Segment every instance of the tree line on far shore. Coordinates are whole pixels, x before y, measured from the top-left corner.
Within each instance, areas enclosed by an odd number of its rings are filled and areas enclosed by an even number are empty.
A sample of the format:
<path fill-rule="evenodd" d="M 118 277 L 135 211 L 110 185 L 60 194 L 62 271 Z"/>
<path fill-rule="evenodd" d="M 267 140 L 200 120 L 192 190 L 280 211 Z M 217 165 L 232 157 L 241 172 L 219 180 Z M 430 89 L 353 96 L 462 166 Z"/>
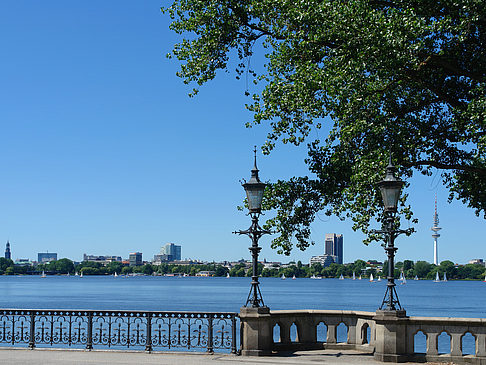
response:
<path fill-rule="evenodd" d="M 14 265 L 13 261 L 0 257 L 0 275 L 22 275 L 28 274 L 35 275 L 44 272 L 48 274 L 73 274 L 77 272 L 86 275 L 105 275 L 138 273 L 146 275 L 185 274 L 193 276 L 202 271 L 213 271 L 215 276 L 247 277 L 251 276 L 251 270 L 246 263 L 240 263 L 229 269 L 217 263 L 183 265 L 164 263 L 157 265 L 147 264 L 139 266 L 126 266 L 119 262 L 112 262 L 105 266 L 100 263 L 85 261 L 75 265 L 70 259 L 64 258 L 35 266 L 24 266 Z M 385 278 L 388 271 L 388 265 L 386 261 L 381 265 L 370 265 L 363 260 L 356 260 L 355 262 L 346 264 L 335 264 L 325 267 L 318 263 L 306 265 L 301 262 L 292 262 L 284 267 L 278 266 L 264 268 L 264 264 L 258 263 L 258 274 L 263 277 L 289 277 L 306 278 L 314 276 L 327 278 L 352 277 L 354 272 L 356 277 L 368 278 L 371 274 L 376 278 L 380 276 Z M 437 272 L 442 279 L 445 273 L 449 280 L 480 280 L 485 278 L 486 268 L 479 264 L 456 265 L 450 261 L 443 261 L 438 265 L 431 264 L 425 261 L 417 261 L 406 260 L 396 263 L 394 278 L 400 277 L 401 273 L 408 279 L 417 278 L 430 280 L 435 279 Z"/>

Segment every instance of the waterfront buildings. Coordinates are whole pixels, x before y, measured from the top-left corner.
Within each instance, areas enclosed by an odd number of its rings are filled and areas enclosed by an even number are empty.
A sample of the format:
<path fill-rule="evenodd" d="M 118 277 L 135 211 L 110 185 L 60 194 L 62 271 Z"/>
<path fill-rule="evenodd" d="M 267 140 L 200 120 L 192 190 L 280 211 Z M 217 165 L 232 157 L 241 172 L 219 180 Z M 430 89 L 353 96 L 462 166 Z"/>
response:
<path fill-rule="evenodd" d="M 343 264 L 343 234 L 330 233 L 325 235 L 325 255 L 329 255 L 333 257 L 334 262 L 338 264 Z"/>
<path fill-rule="evenodd" d="M 485 261 L 482 259 L 473 259 L 468 262 L 470 264 L 475 264 L 485 266 Z"/>
<path fill-rule="evenodd" d="M 45 252 L 47 253 L 38 253 L 38 263 L 46 263 L 52 261 L 56 261 L 57 259 L 57 253 L 51 253 Z"/>
<path fill-rule="evenodd" d="M 320 263 L 324 267 L 326 267 L 333 263 L 343 264 L 343 234 L 330 233 L 325 235 L 324 255 L 320 255 L 311 257 L 309 264 Z"/>
<path fill-rule="evenodd" d="M 11 259 L 11 252 L 10 245 L 9 241 L 7 241 L 6 245 L 5 256 L 3 256 L 7 259 Z"/>
<path fill-rule="evenodd" d="M 122 262 L 122 258 L 119 256 L 107 255 L 103 256 L 91 255 L 84 254 L 83 257 L 83 261 L 93 262 L 97 262 L 101 263 L 106 266 L 108 264 L 112 262 Z"/>
<path fill-rule="evenodd" d="M 437 225 L 439 224 L 439 220 L 437 210 L 437 196 L 435 199 L 435 211 L 433 219 L 433 227 L 430 229 L 435 233 L 431 234 L 434 239 L 434 263 L 435 265 L 439 265 L 438 251 L 438 237 L 440 237 L 440 233 L 439 235 L 437 232 L 442 229 Z"/>
<path fill-rule="evenodd" d="M 129 266 L 139 266 L 143 265 L 142 255 L 143 254 L 139 252 L 129 253 Z"/>
<path fill-rule="evenodd" d="M 180 261 L 181 259 L 181 247 L 180 245 L 176 245 L 173 243 L 168 243 L 162 247 L 159 254 L 158 255 L 154 255 L 154 262 L 161 262 Z"/>
<path fill-rule="evenodd" d="M 312 267 L 312 264 L 317 263 L 321 264 L 324 267 L 326 267 L 335 262 L 333 256 L 329 255 L 318 255 L 320 256 L 315 256 L 311 257 L 309 265 L 310 264 Z"/>

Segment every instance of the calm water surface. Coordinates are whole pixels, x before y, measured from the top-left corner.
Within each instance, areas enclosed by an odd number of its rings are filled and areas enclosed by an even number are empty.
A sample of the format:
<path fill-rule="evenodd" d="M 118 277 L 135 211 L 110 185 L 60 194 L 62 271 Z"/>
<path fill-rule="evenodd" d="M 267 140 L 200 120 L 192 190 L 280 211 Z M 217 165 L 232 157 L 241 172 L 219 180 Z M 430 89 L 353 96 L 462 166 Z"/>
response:
<path fill-rule="evenodd" d="M 238 312 L 240 307 L 245 303 L 250 286 L 250 278 L 152 277 L 148 276 L 134 277 L 88 276 L 81 278 L 73 276 L 50 276 L 43 278 L 36 276 L 0 276 L 0 308 L 87 309 L 185 311 L 223 311 Z M 375 311 L 382 301 L 386 286 L 386 281 L 371 283 L 367 280 L 333 279 L 314 280 L 310 279 L 283 280 L 276 278 L 261 278 L 261 290 L 266 304 L 272 309 L 339 309 Z M 411 281 L 397 287 L 400 300 L 408 315 L 421 316 L 486 317 L 485 305 L 486 301 L 486 283 L 478 281 L 452 281 L 437 283 L 430 281 Z"/>

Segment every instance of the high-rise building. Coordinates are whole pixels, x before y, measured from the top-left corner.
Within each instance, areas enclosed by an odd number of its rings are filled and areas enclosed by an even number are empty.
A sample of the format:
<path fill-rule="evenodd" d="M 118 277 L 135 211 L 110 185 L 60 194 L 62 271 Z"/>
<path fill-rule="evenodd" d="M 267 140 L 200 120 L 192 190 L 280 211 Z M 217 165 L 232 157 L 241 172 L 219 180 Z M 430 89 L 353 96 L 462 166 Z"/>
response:
<path fill-rule="evenodd" d="M 142 255 L 142 253 L 138 252 L 134 252 L 136 253 L 130 253 L 129 256 L 129 266 L 139 266 L 143 264 Z"/>
<path fill-rule="evenodd" d="M 38 263 L 44 263 L 57 260 L 57 253 L 50 253 L 46 252 L 48 253 L 38 253 Z"/>
<path fill-rule="evenodd" d="M 7 259 L 11 259 L 11 253 L 10 244 L 8 240 L 6 244 L 5 257 Z"/>
<path fill-rule="evenodd" d="M 160 255 L 167 255 L 168 261 L 180 261 L 181 259 L 181 247 L 180 245 L 176 245 L 173 243 L 168 243 L 162 247 L 160 251 Z"/>
<path fill-rule="evenodd" d="M 343 264 L 343 235 L 341 234 L 330 233 L 325 235 L 325 255 L 333 256 L 334 262 L 338 264 Z"/>
<path fill-rule="evenodd" d="M 439 220 L 437 210 L 437 197 L 435 197 L 435 211 L 433 219 L 433 227 L 430 229 L 435 233 L 431 234 L 434 239 L 434 264 L 439 266 L 438 249 L 438 237 L 440 237 L 440 233 L 439 235 L 437 232 L 442 229 L 437 225 L 439 224 Z"/>

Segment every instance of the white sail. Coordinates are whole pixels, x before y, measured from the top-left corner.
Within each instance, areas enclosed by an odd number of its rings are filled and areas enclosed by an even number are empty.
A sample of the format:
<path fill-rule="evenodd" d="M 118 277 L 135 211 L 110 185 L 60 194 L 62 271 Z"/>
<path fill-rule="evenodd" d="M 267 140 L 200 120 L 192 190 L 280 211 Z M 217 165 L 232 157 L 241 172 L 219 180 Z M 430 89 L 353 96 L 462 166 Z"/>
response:
<path fill-rule="evenodd" d="M 360 280 L 362 280 L 362 276 L 360 274 L 359 279 Z"/>
<path fill-rule="evenodd" d="M 371 272 L 369 280 L 371 282 L 375 281 L 374 280 L 373 275 Z"/>
<path fill-rule="evenodd" d="M 81 272 L 80 277 L 83 277 L 83 272 Z"/>
<path fill-rule="evenodd" d="M 446 271 L 445 273 L 444 271 L 443 277 L 443 281 L 447 281 Z"/>
<path fill-rule="evenodd" d="M 434 281 L 435 282 L 440 282 L 440 280 L 438 272 L 436 272 L 436 277 Z"/>
<path fill-rule="evenodd" d="M 377 280 L 379 282 L 382 280 L 380 275 Z"/>
<path fill-rule="evenodd" d="M 344 278 L 342 274 L 341 274 L 339 278 L 340 280 L 344 280 Z"/>
<path fill-rule="evenodd" d="M 355 272 L 353 272 L 353 274 L 352 279 L 355 280 L 356 280 Z M 486 276 L 485 279 L 486 281 Z"/>
<path fill-rule="evenodd" d="M 118 275 L 116 271 L 114 274 L 114 277 L 118 277 Z"/>
<path fill-rule="evenodd" d="M 294 280 L 296 280 L 296 276 L 294 274 L 292 278 Z"/>
<path fill-rule="evenodd" d="M 284 280 L 286 279 L 285 275 L 283 274 L 282 273 L 281 279 Z"/>
<path fill-rule="evenodd" d="M 43 270 L 41 277 L 41 278 L 45 278 L 46 276 L 45 272 Z"/>
<path fill-rule="evenodd" d="M 230 278 L 230 274 L 228 273 L 227 272 L 226 278 Z"/>
<path fill-rule="evenodd" d="M 316 275 L 315 277 L 314 273 L 311 277 L 311 279 L 316 279 Z M 486 282 L 486 277 L 485 280 Z"/>
<path fill-rule="evenodd" d="M 415 280 L 419 280 L 418 276 L 416 275 L 414 279 Z"/>

